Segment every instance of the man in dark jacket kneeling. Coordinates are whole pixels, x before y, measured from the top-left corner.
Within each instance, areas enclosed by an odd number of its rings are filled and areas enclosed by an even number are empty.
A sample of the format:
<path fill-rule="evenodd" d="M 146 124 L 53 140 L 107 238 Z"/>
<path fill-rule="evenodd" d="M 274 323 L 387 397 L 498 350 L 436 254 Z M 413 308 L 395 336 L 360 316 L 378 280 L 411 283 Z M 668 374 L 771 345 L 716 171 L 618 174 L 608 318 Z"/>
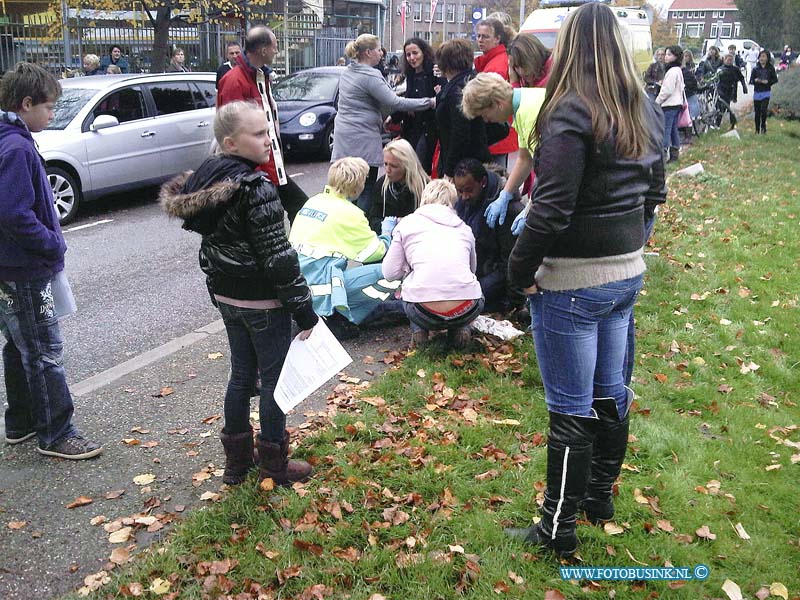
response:
<path fill-rule="evenodd" d="M 507 277 L 508 260 L 516 240 L 511 230 L 514 219 L 524 208 L 519 196 L 515 196 L 509 204 L 507 215 L 503 225 L 498 225 L 494 228 L 489 227 L 484 214 L 488 205 L 498 198 L 506 183 L 506 173 L 502 168 L 491 164 L 488 168 L 475 159 L 468 158 L 460 161 L 455 168 L 454 181 L 458 194 L 458 199 L 455 209 L 460 218 L 472 229 L 476 242 L 477 264 L 476 275 L 480 283 L 485 300 L 485 311 L 490 312 L 507 312 L 524 305 L 524 296 L 509 284 Z"/>

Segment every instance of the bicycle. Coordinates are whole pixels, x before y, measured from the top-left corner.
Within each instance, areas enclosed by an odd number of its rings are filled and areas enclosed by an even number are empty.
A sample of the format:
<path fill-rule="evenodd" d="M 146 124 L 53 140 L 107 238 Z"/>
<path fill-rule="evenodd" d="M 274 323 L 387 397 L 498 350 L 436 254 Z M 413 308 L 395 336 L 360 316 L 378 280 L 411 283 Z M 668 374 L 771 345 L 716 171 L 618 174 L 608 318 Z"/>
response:
<path fill-rule="evenodd" d="M 712 129 L 719 129 L 722 119 L 724 107 L 720 104 L 728 104 L 720 99 L 717 87 L 718 78 L 716 74 L 704 80 L 698 89 L 699 114 L 693 120 L 693 130 L 695 134 L 699 136 L 706 133 Z"/>

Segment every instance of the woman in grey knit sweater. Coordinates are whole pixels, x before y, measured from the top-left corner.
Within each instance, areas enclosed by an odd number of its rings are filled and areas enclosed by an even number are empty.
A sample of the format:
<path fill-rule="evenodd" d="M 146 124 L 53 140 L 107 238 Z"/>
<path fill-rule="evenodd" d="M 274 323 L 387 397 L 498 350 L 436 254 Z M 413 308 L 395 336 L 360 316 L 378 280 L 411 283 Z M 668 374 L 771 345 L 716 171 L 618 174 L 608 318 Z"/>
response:
<path fill-rule="evenodd" d="M 396 111 L 410 112 L 426 110 L 435 107 L 435 98 L 418 98 L 408 99 L 400 97 L 391 89 L 379 70 L 375 68 L 382 56 L 378 38 L 370 34 L 362 34 L 355 40 L 348 43 L 345 50 L 347 56 L 353 60 L 341 78 L 339 85 L 339 101 L 335 123 L 334 140 L 331 162 L 347 157 L 361 157 L 369 164 L 370 170 L 364 190 L 356 203 L 365 213 L 369 212 L 370 195 L 376 180 L 379 167 L 383 165 L 383 158 L 381 132 L 384 119 Z"/>
<path fill-rule="evenodd" d="M 559 74 L 550 85 L 537 121 L 534 161 L 538 181 L 525 225 L 508 261 L 511 283 L 529 293 L 533 334 L 549 415 L 547 484 L 540 522 L 529 528 L 509 530 L 507 534 L 566 556 L 577 549 L 576 521 L 579 508 L 592 523 L 608 520 L 613 517 L 612 489 L 626 453 L 629 409 L 634 393 L 625 386 L 624 372 L 628 350 L 628 327 L 645 268 L 642 252 L 646 219 L 666 197 L 661 141 L 664 127 L 660 109 L 648 100 L 638 81 L 635 65 L 623 42 L 613 11 L 602 3 L 588 3 L 570 14 L 560 32 L 554 53 L 553 73 Z"/>

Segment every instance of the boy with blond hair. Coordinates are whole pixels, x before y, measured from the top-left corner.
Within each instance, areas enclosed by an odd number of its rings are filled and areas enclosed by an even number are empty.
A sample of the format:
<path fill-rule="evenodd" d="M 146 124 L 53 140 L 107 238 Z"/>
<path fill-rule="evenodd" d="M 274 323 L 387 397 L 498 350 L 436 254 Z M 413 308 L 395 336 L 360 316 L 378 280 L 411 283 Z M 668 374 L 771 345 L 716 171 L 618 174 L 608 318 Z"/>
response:
<path fill-rule="evenodd" d="M 51 284 L 54 277 L 64 269 L 65 245 L 43 161 L 36 149 L 32 134 L 44 130 L 52 118 L 55 103 L 61 92 L 59 83 L 51 74 L 35 64 L 19 63 L 0 80 L 0 188 L 4 193 L 0 195 L 0 331 L 7 341 L 2 351 L 8 407 L 5 413 L 5 437 L 8 444 L 19 444 L 37 435 L 39 454 L 75 460 L 91 458 L 103 452 L 101 446 L 84 438 L 72 425 L 73 404 L 63 369 L 63 345 Z"/>

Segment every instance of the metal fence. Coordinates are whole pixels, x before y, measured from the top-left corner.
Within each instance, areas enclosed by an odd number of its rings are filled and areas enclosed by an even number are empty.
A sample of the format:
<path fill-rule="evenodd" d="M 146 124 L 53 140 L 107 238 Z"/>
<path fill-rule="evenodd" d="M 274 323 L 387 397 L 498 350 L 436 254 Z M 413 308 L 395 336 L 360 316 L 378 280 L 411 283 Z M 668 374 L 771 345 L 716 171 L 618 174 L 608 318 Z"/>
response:
<path fill-rule="evenodd" d="M 154 29 L 147 15 L 141 11 L 101 11 L 70 9 L 69 27 L 64 27 L 60 17 L 52 12 L 27 15 L 0 15 L 0 73 L 19 61 L 37 62 L 55 73 L 66 75 L 81 68 L 82 58 L 85 54 L 107 55 L 113 43 L 121 46 L 133 72 L 161 71 L 161 67 L 152 65 Z M 251 25 L 263 22 L 273 28 L 279 43 L 280 52 L 275 60 L 275 71 L 280 75 L 315 66 L 334 65 L 343 54 L 346 43 L 356 37 L 356 30 L 348 28 L 323 27 L 315 14 L 293 14 L 285 24 L 282 14 L 264 14 L 250 20 Z M 242 22 L 236 18 L 221 22 L 184 23 L 173 21 L 169 28 L 169 44 L 183 48 L 188 64 L 193 70 L 214 70 L 223 59 L 226 41 L 241 41 L 243 35 Z"/>

